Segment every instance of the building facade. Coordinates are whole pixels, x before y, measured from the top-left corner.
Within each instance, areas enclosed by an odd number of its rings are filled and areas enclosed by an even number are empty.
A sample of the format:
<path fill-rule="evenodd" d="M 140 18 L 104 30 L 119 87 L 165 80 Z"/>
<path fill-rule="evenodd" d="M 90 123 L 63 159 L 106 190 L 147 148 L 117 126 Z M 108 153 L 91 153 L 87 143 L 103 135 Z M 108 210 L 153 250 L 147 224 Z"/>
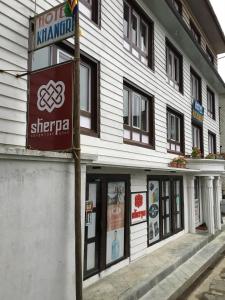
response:
<path fill-rule="evenodd" d="M 224 173 L 224 162 L 219 159 L 208 160 L 206 155 L 220 153 L 220 124 L 219 101 L 224 102 L 225 86 L 217 71 L 217 54 L 225 52 L 225 39 L 211 6 L 208 1 L 162 0 L 115 0 L 80 0 L 81 22 L 81 116 L 82 186 L 82 206 L 84 251 L 84 285 L 86 286 L 188 232 L 194 233 L 198 227 L 204 223 L 211 234 L 221 229 L 220 207 L 221 195 L 221 177 Z M 29 18 L 63 1 L 12 1 L 0 0 L 1 51 L 0 68 L 7 71 L 0 74 L 0 148 L 1 208 L 0 235 L 5 243 L 0 250 L 0 258 L 2 267 L 0 299 L 13 299 L 16 295 L 18 299 L 72 299 L 74 275 L 73 220 L 73 162 L 70 153 L 54 153 L 26 150 L 26 118 L 28 94 L 26 77 L 16 78 L 14 70 L 27 72 L 28 65 L 33 70 L 64 62 L 73 58 L 73 38 L 39 50 L 32 54 L 28 54 Z M 189 155 L 187 168 L 172 168 L 170 163 L 176 156 Z M 191 159 L 193 149 L 200 149 L 200 159 Z M 14 289 L 9 289 L 9 277 L 14 283 Z"/>

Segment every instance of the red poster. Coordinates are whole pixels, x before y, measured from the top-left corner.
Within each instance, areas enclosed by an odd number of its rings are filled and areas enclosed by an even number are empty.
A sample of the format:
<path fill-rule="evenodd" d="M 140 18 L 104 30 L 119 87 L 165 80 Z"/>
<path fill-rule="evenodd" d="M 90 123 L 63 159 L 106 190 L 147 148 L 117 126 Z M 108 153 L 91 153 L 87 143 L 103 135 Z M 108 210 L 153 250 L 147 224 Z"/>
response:
<path fill-rule="evenodd" d="M 73 129 L 72 118 L 73 82 L 73 63 L 69 62 L 35 72 L 30 75 L 30 92 L 28 112 L 27 144 L 27 148 L 30 149 L 54 151 L 59 150 L 67 150 L 72 148 L 72 135 Z"/>

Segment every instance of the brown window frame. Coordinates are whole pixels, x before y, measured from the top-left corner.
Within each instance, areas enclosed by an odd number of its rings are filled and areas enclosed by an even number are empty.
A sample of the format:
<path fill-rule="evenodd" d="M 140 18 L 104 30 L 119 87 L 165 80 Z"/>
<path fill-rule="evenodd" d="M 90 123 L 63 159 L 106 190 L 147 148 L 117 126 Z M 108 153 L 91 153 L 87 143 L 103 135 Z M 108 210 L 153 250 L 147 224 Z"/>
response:
<path fill-rule="evenodd" d="M 84 0 L 80 0 L 80 2 L 84 5 L 90 10 L 92 15 L 91 18 L 91 19 L 95 24 L 100 25 L 100 0 L 88 0 L 90 1 Z"/>
<path fill-rule="evenodd" d="M 184 115 L 176 110 L 175 110 L 169 106 L 167 106 L 167 152 L 170 153 L 182 155 L 184 155 L 185 151 L 184 132 Z M 168 138 L 168 129 L 169 131 L 168 124 L 169 124 L 168 119 L 168 114 L 174 115 L 174 116 L 180 120 L 180 125 L 179 132 L 180 138 L 179 136 L 180 141 L 173 140 Z M 175 145 L 175 149 L 177 145 L 178 146 L 180 147 L 180 151 L 172 150 L 171 149 L 171 145 Z M 170 149 L 168 149 L 168 144 L 170 145 Z M 175 121 L 175 125 L 176 127 L 176 123 Z"/>
<path fill-rule="evenodd" d="M 190 20 L 190 29 L 193 36 L 196 41 L 200 46 L 201 44 L 201 34 L 192 20 Z"/>
<path fill-rule="evenodd" d="M 207 112 L 208 116 L 214 120 L 215 120 L 215 95 L 212 90 L 208 87 L 207 88 Z M 211 97 L 211 99 L 209 99 L 209 94 Z"/>
<path fill-rule="evenodd" d="M 196 100 L 198 100 L 201 105 L 202 103 L 202 82 L 201 78 L 195 70 L 191 67 L 190 69 L 190 73 L 191 87 L 191 97 L 193 101 Z M 195 78 L 198 82 L 198 99 L 193 98 L 192 95 L 192 76 L 195 77 Z"/>
<path fill-rule="evenodd" d="M 216 142 L 216 134 L 209 130 L 208 131 L 208 153 L 216 154 L 217 153 L 216 149 L 217 151 Z M 210 152 L 209 150 L 210 146 L 209 142 L 210 144 L 210 139 L 211 137 L 213 141 L 213 145 L 211 145 L 213 149 L 213 152 Z"/>
<path fill-rule="evenodd" d="M 86 117 L 90 117 L 91 121 L 91 128 L 86 128 L 81 126 L 81 134 L 87 135 L 95 137 L 100 137 L 100 81 L 100 65 L 99 61 L 98 61 L 83 51 L 81 51 L 81 64 L 82 62 L 86 65 L 90 66 L 91 72 L 91 77 L 95 79 L 91 81 L 91 111 L 90 113 L 83 110 L 80 110 L 80 115 Z M 52 62 L 53 64 L 57 63 L 57 51 L 60 50 L 65 52 L 69 55 L 73 56 L 73 48 L 69 42 L 64 42 L 53 46 L 53 51 Z"/>
<path fill-rule="evenodd" d="M 166 69 L 168 80 L 171 85 L 172 82 L 172 86 L 176 89 L 176 87 L 178 87 L 178 91 L 183 94 L 183 58 L 179 51 L 174 46 L 166 37 Z M 172 77 L 169 73 L 169 55 L 172 55 Z M 178 76 L 178 80 L 176 80 L 175 63 L 176 65 L 175 60 L 179 61 L 178 62 L 178 68 L 177 72 L 179 73 Z"/>
<path fill-rule="evenodd" d="M 214 56 L 212 52 L 206 44 L 206 53 L 209 61 L 214 65 Z"/>
<path fill-rule="evenodd" d="M 204 150 L 203 135 L 203 126 L 199 124 L 193 120 L 192 121 L 192 148 L 197 147 L 193 145 L 193 127 L 197 128 L 199 131 L 200 144 L 200 148 L 199 148 L 201 152 L 201 157 L 204 157 Z"/>
<path fill-rule="evenodd" d="M 130 131 L 130 139 L 126 138 L 123 139 L 124 143 L 143 147 L 154 149 L 155 145 L 155 139 L 154 135 L 155 131 L 154 126 L 154 97 L 148 93 L 147 93 L 129 82 L 130 81 L 124 80 L 123 90 L 127 90 L 128 92 L 128 125 L 123 122 L 124 126 L 124 130 L 126 130 Z M 145 124 L 148 126 L 148 131 L 145 131 L 141 129 L 133 127 L 131 121 L 132 123 L 132 94 L 135 93 L 141 96 L 146 100 L 148 101 L 148 113 L 147 111 L 148 123 Z M 140 140 L 142 140 L 142 136 L 144 135 L 148 136 L 149 142 L 150 143 L 139 142 L 132 139 L 133 135 L 133 133 L 137 133 L 140 134 Z M 140 125 L 141 127 L 142 123 L 140 120 Z"/>
<path fill-rule="evenodd" d="M 172 4 L 173 4 L 176 11 L 182 16 L 182 11 L 183 9 L 181 1 L 177 0 L 172 0 Z M 177 8 L 176 6 L 177 4 Z"/>
<path fill-rule="evenodd" d="M 125 4 L 129 9 L 128 31 L 128 37 L 124 34 L 123 33 L 124 39 L 130 46 L 130 48 L 129 52 L 144 64 L 141 60 L 142 56 L 143 57 L 147 60 L 147 65 L 149 68 L 153 70 L 153 63 L 154 59 L 153 55 L 154 51 L 154 24 L 153 22 L 145 12 L 141 9 L 139 5 L 132 0 L 124 0 L 123 2 L 123 6 L 125 9 Z M 141 30 L 142 22 L 147 28 L 148 33 L 147 36 L 147 53 L 141 50 Z M 137 22 L 139 23 L 139 27 L 137 23 L 137 27 L 140 30 L 137 29 L 137 44 L 139 45 L 135 45 L 132 40 L 132 15 L 134 14 L 138 16 Z M 133 48 L 139 55 L 138 57 L 131 53 Z M 124 10 L 123 8 L 123 12 L 124 14 Z M 123 15 L 123 19 L 124 21 L 124 17 Z"/>

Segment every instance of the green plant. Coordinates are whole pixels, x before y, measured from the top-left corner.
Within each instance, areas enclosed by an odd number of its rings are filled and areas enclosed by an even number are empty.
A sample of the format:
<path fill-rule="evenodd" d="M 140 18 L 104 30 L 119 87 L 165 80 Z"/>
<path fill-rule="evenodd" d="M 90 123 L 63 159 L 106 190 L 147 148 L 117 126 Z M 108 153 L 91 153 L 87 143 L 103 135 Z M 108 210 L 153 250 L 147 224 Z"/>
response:
<path fill-rule="evenodd" d="M 204 158 L 209 159 L 216 159 L 216 154 L 210 153 Z"/>
<path fill-rule="evenodd" d="M 192 151 L 191 157 L 194 158 L 201 158 L 201 154 L 202 156 L 201 151 L 198 147 L 194 147 L 193 146 Z"/>

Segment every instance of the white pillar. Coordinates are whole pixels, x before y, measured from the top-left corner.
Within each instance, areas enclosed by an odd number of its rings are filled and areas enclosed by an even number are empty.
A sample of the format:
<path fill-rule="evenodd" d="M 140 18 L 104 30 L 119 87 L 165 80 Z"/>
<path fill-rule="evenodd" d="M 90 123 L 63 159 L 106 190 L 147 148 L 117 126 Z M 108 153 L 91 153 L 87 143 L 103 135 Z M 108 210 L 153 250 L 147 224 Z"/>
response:
<path fill-rule="evenodd" d="M 221 181 L 220 177 L 216 177 L 215 180 L 215 201 L 214 199 L 215 207 L 215 227 L 219 230 L 221 230 L 221 205 L 220 207 L 221 202 L 222 190 L 221 185 Z"/>
<path fill-rule="evenodd" d="M 188 176 L 188 181 L 187 185 L 188 193 L 188 198 L 189 216 L 189 231 L 190 233 L 194 233 L 196 232 L 195 225 L 195 207 L 194 190 L 194 176 Z"/>
<path fill-rule="evenodd" d="M 211 176 L 205 177 L 205 196 L 204 202 L 206 203 L 207 207 L 207 222 L 208 230 L 210 234 L 215 234 L 215 230 L 214 213 L 214 208 L 213 185 L 213 181 L 214 177 Z"/>

